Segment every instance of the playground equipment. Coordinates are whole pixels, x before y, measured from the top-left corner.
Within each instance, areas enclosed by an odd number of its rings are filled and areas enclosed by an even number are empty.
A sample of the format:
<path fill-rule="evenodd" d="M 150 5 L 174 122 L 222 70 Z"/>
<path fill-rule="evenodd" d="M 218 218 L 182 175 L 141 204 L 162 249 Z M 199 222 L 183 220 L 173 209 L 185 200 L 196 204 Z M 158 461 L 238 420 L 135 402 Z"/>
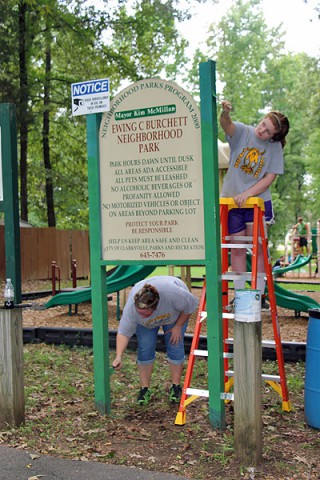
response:
<path fill-rule="evenodd" d="M 305 258 L 309 258 L 309 254 L 311 255 L 309 267 L 309 274 L 311 277 L 311 259 L 314 259 L 316 263 L 316 267 L 315 276 L 319 276 L 320 252 L 319 254 L 320 238 L 320 220 L 315 228 L 311 228 L 308 222 L 308 229 L 309 233 L 308 240 L 309 251 L 307 256 Z M 302 253 L 299 246 L 299 236 L 296 235 L 294 230 L 292 227 L 287 233 L 285 237 L 285 246 L 284 250 L 285 264 L 289 266 L 293 264 L 299 255 L 303 257 Z"/>
<path fill-rule="evenodd" d="M 318 308 L 320 307 L 320 304 L 312 298 L 308 296 L 296 293 L 288 290 L 275 283 L 274 286 L 275 290 L 276 302 L 278 306 L 285 308 L 290 309 L 295 311 L 295 316 L 298 317 L 300 316 L 300 312 L 304 312 L 308 313 L 309 309 Z"/>
<path fill-rule="evenodd" d="M 117 268 L 107 279 L 107 293 L 117 292 L 131 286 L 150 275 L 157 266 L 145 266 L 135 265 L 131 266 L 123 265 Z M 91 287 L 85 287 L 83 288 L 60 293 L 54 296 L 45 304 L 45 308 L 48 308 L 60 305 L 74 305 L 85 302 L 90 301 L 92 292 Z"/>
<path fill-rule="evenodd" d="M 273 274 L 275 278 L 276 277 L 282 275 L 287 272 L 295 270 L 295 269 L 299 269 L 305 266 L 311 262 L 312 256 L 311 254 L 306 257 L 305 257 L 301 255 L 296 256 L 293 262 L 284 267 L 276 268 L 278 269 L 273 270 Z"/>
<path fill-rule="evenodd" d="M 275 287 L 276 302 L 278 306 L 285 308 L 290 309 L 295 311 L 295 316 L 299 317 L 301 312 L 305 312 L 308 313 L 309 309 L 315 308 L 319 308 L 320 306 L 314 299 L 308 296 L 296 293 L 288 290 L 275 283 L 274 287 Z M 273 270 L 273 276 L 276 278 L 285 273 L 291 271 L 302 268 L 302 267 L 307 265 L 311 262 L 312 256 L 311 254 L 306 257 L 299 255 L 295 258 L 294 262 L 285 267 L 278 268 L 275 270 Z"/>
<path fill-rule="evenodd" d="M 286 265 L 290 261 L 288 260 L 294 261 L 297 256 L 303 254 L 300 248 L 299 239 L 299 235 L 297 235 L 295 229 L 291 228 L 287 233 L 285 237 L 285 248 L 284 253 Z M 307 240 L 309 248 L 308 253 L 313 245 L 312 242 L 312 235 L 310 225 L 308 222 L 308 232 L 309 232 Z"/>
<path fill-rule="evenodd" d="M 59 292 L 61 289 L 61 272 L 60 268 L 55 261 L 51 261 L 52 279 L 52 295 L 56 295 L 57 291 L 56 286 L 56 281 L 58 280 L 59 287 L 58 290 Z M 77 288 L 77 263 L 75 259 L 72 259 L 71 264 L 71 272 L 72 284 L 72 288 L 75 289 Z"/>

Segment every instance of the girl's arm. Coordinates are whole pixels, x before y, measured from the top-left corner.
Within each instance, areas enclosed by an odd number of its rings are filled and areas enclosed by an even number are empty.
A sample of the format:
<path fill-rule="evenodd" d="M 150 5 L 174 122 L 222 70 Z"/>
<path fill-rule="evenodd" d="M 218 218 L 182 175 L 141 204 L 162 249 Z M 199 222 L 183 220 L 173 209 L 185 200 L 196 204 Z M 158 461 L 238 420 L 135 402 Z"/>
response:
<path fill-rule="evenodd" d="M 235 131 L 235 125 L 232 120 L 230 116 L 230 112 L 232 109 L 231 103 L 230 102 L 225 100 L 226 101 L 222 101 L 221 106 L 222 104 L 222 110 L 220 118 L 220 123 L 226 135 L 232 137 Z"/>
<path fill-rule="evenodd" d="M 265 176 L 254 185 L 247 190 L 239 194 L 234 197 L 235 203 L 240 207 L 244 205 L 249 197 L 253 197 L 258 196 L 262 193 L 273 183 L 277 176 L 276 174 L 270 173 L 266 173 Z"/>

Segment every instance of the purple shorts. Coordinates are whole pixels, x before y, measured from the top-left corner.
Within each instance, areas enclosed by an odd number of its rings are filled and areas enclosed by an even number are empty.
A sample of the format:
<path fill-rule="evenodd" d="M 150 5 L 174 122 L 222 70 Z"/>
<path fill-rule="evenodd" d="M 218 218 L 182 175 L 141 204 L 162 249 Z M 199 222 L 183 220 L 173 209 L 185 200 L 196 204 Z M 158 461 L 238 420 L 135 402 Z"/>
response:
<path fill-rule="evenodd" d="M 235 234 L 242 231 L 246 229 L 246 224 L 253 223 L 253 219 L 254 209 L 252 208 L 234 208 L 229 211 L 228 218 L 228 230 L 229 234 Z M 265 202 L 265 219 L 266 223 L 270 225 L 274 223 L 274 218 L 272 205 L 272 201 L 270 200 Z"/>

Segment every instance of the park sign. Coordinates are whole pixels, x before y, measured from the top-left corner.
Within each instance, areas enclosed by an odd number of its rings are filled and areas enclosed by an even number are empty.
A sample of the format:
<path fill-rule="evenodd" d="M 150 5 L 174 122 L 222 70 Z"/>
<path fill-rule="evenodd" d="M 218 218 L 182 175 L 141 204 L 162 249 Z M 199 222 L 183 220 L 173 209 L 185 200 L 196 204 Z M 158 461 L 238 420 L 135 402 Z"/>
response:
<path fill-rule="evenodd" d="M 99 79 L 97 80 L 87 81 L 79 83 L 75 83 L 71 85 L 72 107 L 72 115 L 75 116 L 82 115 L 99 113 L 108 111 L 110 107 L 109 86 L 109 79 Z"/>
<path fill-rule="evenodd" d="M 102 259 L 109 261 L 140 261 L 203 260 L 205 256 L 203 192 L 200 113 L 197 105 L 189 93 L 175 83 L 157 79 L 146 79 L 135 83 L 124 89 L 111 101 L 109 112 L 104 114 L 101 122 L 99 139 L 100 153 L 100 188 L 101 210 Z"/>

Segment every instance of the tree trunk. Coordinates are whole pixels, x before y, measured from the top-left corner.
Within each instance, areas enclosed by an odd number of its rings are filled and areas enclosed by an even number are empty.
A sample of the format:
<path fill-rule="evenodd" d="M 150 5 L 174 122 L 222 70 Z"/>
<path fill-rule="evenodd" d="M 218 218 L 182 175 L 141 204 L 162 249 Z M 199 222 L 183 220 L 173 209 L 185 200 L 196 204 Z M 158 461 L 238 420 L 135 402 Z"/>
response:
<path fill-rule="evenodd" d="M 48 227 L 55 227 L 56 225 L 53 191 L 53 178 L 50 157 L 50 144 L 49 140 L 50 126 L 50 93 L 51 71 L 51 36 L 49 23 L 48 21 L 46 26 L 45 61 L 45 69 L 44 92 L 44 101 L 43 124 L 43 155 L 46 178 L 46 197 L 47 207 Z"/>
<path fill-rule="evenodd" d="M 28 78 L 26 56 L 26 41 L 27 33 L 26 20 L 27 4 L 23 1 L 19 3 L 19 56 L 20 78 L 20 94 L 18 110 L 18 118 L 20 134 L 20 199 L 21 219 L 28 222 L 28 199 L 27 170 L 28 133 Z"/>

